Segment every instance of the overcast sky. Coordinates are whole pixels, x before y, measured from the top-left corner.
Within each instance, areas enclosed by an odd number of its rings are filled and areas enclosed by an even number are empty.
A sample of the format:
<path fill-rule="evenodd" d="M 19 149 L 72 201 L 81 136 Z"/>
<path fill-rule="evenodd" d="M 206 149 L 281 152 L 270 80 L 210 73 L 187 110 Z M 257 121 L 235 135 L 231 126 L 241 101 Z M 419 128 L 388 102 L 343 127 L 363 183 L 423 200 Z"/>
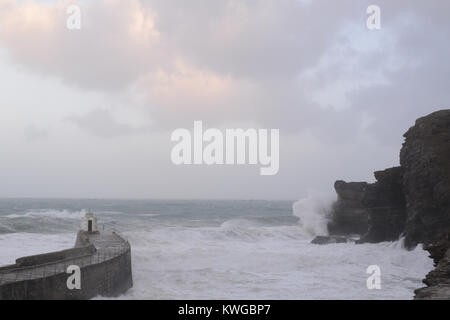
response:
<path fill-rule="evenodd" d="M 365 1 L 361 0 L 276 0 L 272 1 L 204 0 L 177 1 L 131 0 L 35 1 L 0 0 L 0 197 L 182 198 L 297 199 L 312 191 L 332 192 L 334 180 L 373 181 L 373 171 L 397 165 L 403 134 L 417 118 L 450 105 L 450 18 L 450 1 L 396 0 Z M 174 166 L 170 160 L 171 132 L 180 127 L 192 129 L 194 120 L 202 120 L 205 127 L 228 128 L 280 128 L 280 170 L 276 176 L 259 176 L 259 166 Z M 81 6 L 82 30 L 66 29 L 67 7 L 74 3 Z M 368 30 L 366 7 L 376 3 L 381 9 L 381 30 Z"/>

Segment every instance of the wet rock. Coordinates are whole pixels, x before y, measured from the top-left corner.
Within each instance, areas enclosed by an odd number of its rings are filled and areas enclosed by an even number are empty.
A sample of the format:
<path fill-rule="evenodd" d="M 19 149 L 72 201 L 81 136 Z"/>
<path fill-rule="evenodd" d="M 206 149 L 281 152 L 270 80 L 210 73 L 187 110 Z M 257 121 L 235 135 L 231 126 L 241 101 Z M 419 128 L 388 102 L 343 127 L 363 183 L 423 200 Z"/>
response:
<path fill-rule="evenodd" d="M 442 110 L 419 119 L 404 135 L 405 139 L 400 155 L 400 162 L 404 172 L 403 180 L 407 209 L 406 235 L 405 244 L 411 248 L 419 243 L 429 244 L 434 242 L 436 236 L 450 227 L 450 110 Z"/>
<path fill-rule="evenodd" d="M 328 226 L 329 233 L 334 235 L 357 234 L 363 234 L 367 232 L 368 228 L 368 212 L 362 203 L 366 189 L 368 184 L 365 182 L 347 182 L 339 180 L 335 182 L 334 187 L 337 194 L 337 201 L 333 204 L 331 221 Z"/>
<path fill-rule="evenodd" d="M 427 287 L 415 290 L 415 295 L 414 299 L 417 300 L 450 300 L 450 285 L 438 285 L 431 287 Z"/>
<path fill-rule="evenodd" d="M 349 242 L 347 238 L 338 236 L 317 236 L 310 242 L 313 244 L 317 244 L 321 245 L 337 243 L 345 243 Z"/>
<path fill-rule="evenodd" d="M 435 266 L 439 263 L 440 260 L 444 257 L 446 253 L 450 248 L 450 231 L 443 233 L 434 244 L 424 246 L 424 249 L 428 251 L 430 254 L 430 258 L 432 258 Z"/>
<path fill-rule="evenodd" d="M 374 243 L 385 241 L 392 241 L 397 240 L 405 229 L 406 217 L 406 204 L 403 189 L 403 171 L 401 167 L 394 167 L 382 171 L 378 171 L 374 173 L 377 182 L 368 185 L 364 194 L 363 203 L 368 212 L 368 219 L 369 231 L 357 243 L 369 242 Z"/>
<path fill-rule="evenodd" d="M 435 269 L 428 273 L 423 281 L 423 283 L 427 285 L 427 287 L 415 290 L 415 299 L 450 299 L 450 231 L 441 234 L 435 244 L 425 246 L 424 249 L 428 251 L 435 264 Z"/>

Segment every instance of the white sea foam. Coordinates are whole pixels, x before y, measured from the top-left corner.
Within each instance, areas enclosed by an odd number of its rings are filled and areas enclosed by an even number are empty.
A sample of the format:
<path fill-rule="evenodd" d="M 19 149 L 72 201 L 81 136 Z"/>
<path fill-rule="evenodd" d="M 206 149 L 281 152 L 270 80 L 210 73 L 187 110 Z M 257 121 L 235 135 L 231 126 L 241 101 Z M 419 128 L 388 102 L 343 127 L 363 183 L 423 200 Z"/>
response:
<path fill-rule="evenodd" d="M 422 286 L 421 280 L 432 267 L 432 262 L 427 256 L 426 252 L 419 247 L 412 251 L 406 251 L 402 246 L 402 241 L 373 244 L 334 244 L 323 246 L 309 244 L 313 235 L 326 234 L 327 214 L 333 197 L 314 194 L 294 204 L 294 214 L 300 218 L 299 226 L 262 226 L 249 219 L 233 219 L 222 223 L 220 227 L 155 229 L 149 232 L 128 233 L 133 249 L 134 288 L 120 298 L 150 299 L 412 299 L 414 289 Z M 366 268 L 374 264 L 379 265 L 382 273 L 382 290 L 368 290 L 366 284 Z"/>
<path fill-rule="evenodd" d="M 0 223 L 0 233 L 4 233 L 1 231 L 7 231 L 9 233 L 17 231 L 13 228 L 7 225 Z"/>
<path fill-rule="evenodd" d="M 80 211 L 57 210 L 56 210 L 48 209 L 50 210 L 45 210 L 29 211 L 25 213 L 21 214 L 10 214 L 5 216 L 6 218 L 10 218 L 14 219 L 17 218 L 40 218 L 44 217 L 64 219 L 80 219 L 83 215 L 84 217 L 85 212 L 84 210 Z"/>
<path fill-rule="evenodd" d="M 0 265 L 14 264 L 17 258 L 25 256 L 38 254 L 66 249 L 74 246 L 76 234 L 54 234 L 50 235 L 34 233 L 10 233 L 8 234 L 0 234 Z"/>
<path fill-rule="evenodd" d="M 239 231 L 221 228 L 174 228 L 169 231 L 163 228 L 149 232 L 127 233 L 132 245 L 133 255 L 134 288 L 120 298 L 147 299 L 400 299 L 409 299 L 413 297 L 413 290 L 422 286 L 421 280 L 432 267 L 432 262 L 420 247 L 410 252 L 403 249 L 400 242 L 356 245 L 352 244 L 311 245 L 300 227 L 286 227 L 260 228 L 262 229 L 240 227 Z M 382 274 L 382 290 L 368 290 L 366 286 L 366 270 L 368 265 L 379 264 Z"/>

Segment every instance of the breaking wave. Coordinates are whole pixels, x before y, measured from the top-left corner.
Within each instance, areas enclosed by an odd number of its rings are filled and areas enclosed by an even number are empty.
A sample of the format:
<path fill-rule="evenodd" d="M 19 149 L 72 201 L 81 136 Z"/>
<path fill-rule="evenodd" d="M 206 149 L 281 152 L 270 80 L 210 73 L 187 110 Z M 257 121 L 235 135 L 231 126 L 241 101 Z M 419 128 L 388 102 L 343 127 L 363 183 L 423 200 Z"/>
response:
<path fill-rule="evenodd" d="M 329 217 L 332 203 L 337 198 L 333 195 L 331 195 L 314 192 L 310 192 L 310 194 L 305 198 L 298 201 L 293 204 L 293 214 L 299 218 L 299 223 L 300 225 L 306 233 L 312 236 L 321 235 L 328 235 L 327 225 L 329 221 Z"/>
<path fill-rule="evenodd" d="M 63 219 L 75 219 L 79 220 L 85 213 L 85 210 L 78 211 L 58 210 L 38 210 L 34 211 L 29 211 L 25 213 L 21 214 L 13 214 L 5 215 L 6 218 L 16 219 L 19 218 L 40 218 L 45 217 Z"/>

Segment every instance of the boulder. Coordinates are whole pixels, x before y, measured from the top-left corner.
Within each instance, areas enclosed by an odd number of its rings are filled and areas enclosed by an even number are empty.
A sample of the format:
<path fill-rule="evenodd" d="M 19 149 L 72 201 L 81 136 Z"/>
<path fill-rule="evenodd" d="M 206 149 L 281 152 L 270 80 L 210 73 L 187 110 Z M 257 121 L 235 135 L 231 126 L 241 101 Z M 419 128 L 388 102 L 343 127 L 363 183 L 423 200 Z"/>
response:
<path fill-rule="evenodd" d="M 313 244 L 318 244 L 320 245 L 338 243 L 347 243 L 348 241 L 348 239 L 344 237 L 336 236 L 317 236 L 310 242 Z"/>

